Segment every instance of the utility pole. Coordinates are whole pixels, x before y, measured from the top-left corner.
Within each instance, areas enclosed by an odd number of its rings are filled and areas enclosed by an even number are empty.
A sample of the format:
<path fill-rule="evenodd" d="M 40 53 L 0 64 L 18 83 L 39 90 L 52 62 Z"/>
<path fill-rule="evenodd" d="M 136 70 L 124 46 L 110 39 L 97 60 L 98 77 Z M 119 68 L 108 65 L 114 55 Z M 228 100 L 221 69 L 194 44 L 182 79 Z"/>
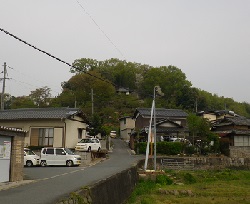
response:
<path fill-rule="evenodd" d="M 3 67 L 4 65 L 4 69 L 3 74 L 4 72 L 4 77 L 2 78 L 3 80 L 3 84 L 1 98 L 1 110 L 4 110 L 4 101 L 5 87 L 6 73 L 6 63 L 5 61 Z"/>

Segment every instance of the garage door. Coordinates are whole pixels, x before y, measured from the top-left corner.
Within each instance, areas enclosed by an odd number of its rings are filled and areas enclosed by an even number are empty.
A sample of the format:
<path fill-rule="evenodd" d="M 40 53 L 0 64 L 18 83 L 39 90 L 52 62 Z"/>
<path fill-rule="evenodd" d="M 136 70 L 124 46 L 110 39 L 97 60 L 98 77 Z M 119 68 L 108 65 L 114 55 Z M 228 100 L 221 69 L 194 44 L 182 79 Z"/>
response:
<path fill-rule="evenodd" d="M 0 134 L 0 173 L 0 182 L 5 182 L 9 181 L 10 175 L 9 177 L 10 169 L 10 165 L 11 147 L 11 137 L 1 136 Z"/>

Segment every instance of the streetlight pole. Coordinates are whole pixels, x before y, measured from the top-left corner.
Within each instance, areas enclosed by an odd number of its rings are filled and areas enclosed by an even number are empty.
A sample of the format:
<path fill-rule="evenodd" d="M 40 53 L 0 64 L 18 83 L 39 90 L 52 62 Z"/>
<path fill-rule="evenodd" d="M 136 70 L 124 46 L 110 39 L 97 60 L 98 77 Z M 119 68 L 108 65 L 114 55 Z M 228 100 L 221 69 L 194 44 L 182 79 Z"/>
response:
<path fill-rule="evenodd" d="M 154 105 L 154 169 L 156 172 L 156 111 L 155 104 L 156 92 L 157 86 L 155 86 L 154 89 L 154 97 L 153 95 L 154 99 L 153 97 Z"/>
<path fill-rule="evenodd" d="M 153 95 L 154 99 L 153 97 L 154 105 L 154 169 L 156 172 L 156 144 L 157 140 L 156 133 L 157 132 L 156 129 L 156 104 L 155 100 L 156 98 L 156 94 L 158 94 L 160 96 L 164 96 L 164 94 L 161 90 L 160 86 L 155 86 L 154 89 L 154 97 Z"/>

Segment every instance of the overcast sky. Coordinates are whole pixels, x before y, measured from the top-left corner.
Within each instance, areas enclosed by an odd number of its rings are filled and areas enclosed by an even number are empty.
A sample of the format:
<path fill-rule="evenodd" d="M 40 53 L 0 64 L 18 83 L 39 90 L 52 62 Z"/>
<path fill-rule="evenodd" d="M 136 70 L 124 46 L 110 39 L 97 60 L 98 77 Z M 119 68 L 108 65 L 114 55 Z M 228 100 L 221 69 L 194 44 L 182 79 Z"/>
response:
<path fill-rule="evenodd" d="M 114 58 L 155 66 L 161 66 L 174 65 L 181 69 L 193 86 L 217 95 L 232 98 L 239 102 L 245 101 L 250 103 L 250 95 L 249 91 L 250 83 L 250 0 L 128 0 L 124 1 L 118 0 L 11 0 L 0 0 L 0 27 L 29 43 L 71 64 L 75 59 L 88 58 L 103 60 Z M 16 96 L 29 95 L 31 91 L 44 86 L 50 87 L 54 96 L 61 93 L 61 82 L 69 80 L 72 75 L 69 71 L 70 67 L 24 44 L 0 31 L 0 65 L 7 63 L 8 80 L 6 82 L 6 93 Z M 3 79 L 3 72 L 0 76 Z M 0 85 L 2 91 L 2 81 Z"/>

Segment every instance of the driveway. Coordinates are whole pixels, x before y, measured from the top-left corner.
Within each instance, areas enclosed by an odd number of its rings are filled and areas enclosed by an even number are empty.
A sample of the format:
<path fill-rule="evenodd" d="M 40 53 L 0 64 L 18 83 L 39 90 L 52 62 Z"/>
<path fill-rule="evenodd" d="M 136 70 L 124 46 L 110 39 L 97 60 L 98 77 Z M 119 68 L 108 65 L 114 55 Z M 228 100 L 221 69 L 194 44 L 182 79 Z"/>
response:
<path fill-rule="evenodd" d="M 93 166 L 77 167 L 48 167 L 44 168 L 38 167 L 27 169 L 26 173 L 31 170 L 33 173 L 28 175 L 31 179 L 35 179 L 31 183 L 6 190 L 0 191 L 0 203 L 17 204 L 40 204 L 54 203 L 65 196 L 69 195 L 69 193 L 77 190 L 82 187 L 90 185 L 100 180 L 102 180 L 126 169 L 139 160 L 143 158 L 143 156 L 133 155 L 130 154 L 130 151 L 125 142 L 119 139 L 113 139 L 114 147 L 113 152 L 109 153 L 109 159 L 108 159 Z"/>

